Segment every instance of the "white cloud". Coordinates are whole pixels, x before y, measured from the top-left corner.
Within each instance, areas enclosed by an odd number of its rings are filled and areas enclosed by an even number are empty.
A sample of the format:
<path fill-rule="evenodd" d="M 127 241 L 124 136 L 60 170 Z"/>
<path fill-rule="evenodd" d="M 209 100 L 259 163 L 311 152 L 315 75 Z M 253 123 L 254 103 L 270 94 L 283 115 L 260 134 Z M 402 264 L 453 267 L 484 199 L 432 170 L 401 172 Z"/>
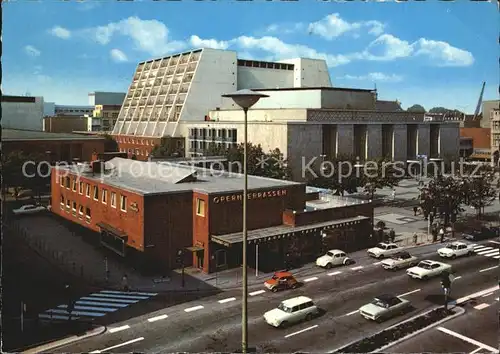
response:
<path fill-rule="evenodd" d="M 40 56 L 41 52 L 38 49 L 31 45 L 26 45 L 24 48 L 25 51 L 29 56 L 36 57 Z"/>
<path fill-rule="evenodd" d="M 310 23 L 308 27 L 309 33 L 318 35 L 328 40 L 331 40 L 347 33 L 351 33 L 358 36 L 361 29 L 366 29 L 371 35 L 379 35 L 383 33 L 385 25 L 379 21 L 369 20 L 371 21 L 349 22 L 342 19 L 338 13 L 333 13 L 316 22 Z"/>
<path fill-rule="evenodd" d="M 67 29 L 60 26 L 54 26 L 53 28 L 49 30 L 49 33 L 52 34 L 52 35 L 62 39 L 69 39 L 71 36 L 71 31 L 70 31 Z"/>
<path fill-rule="evenodd" d="M 128 59 L 126 55 L 121 50 L 117 49 L 113 49 L 110 51 L 110 55 L 112 59 L 116 62 L 126 62 Z"/>
<path fill-rule="evenodd" d="M 222 49 L 226 49 L 230 46 L 229 42 L 225 41 L 220 41 L 213 39 L 202 39 L 198 36 L 196 35 L 192 35 L 189 41 L 192 46 L 196 48 L 205 48 Z"/>
<path fill-rule="evenodd" d="M 128 37 L 133 41 L 137 49 L 155 56 L 165 55 L 169 53 L 185 49 L 187 43 L 179 41 L 171 41 L 169 38 L 169 30 L 164 23 L 156 20 L 143 20 L 135 16 L 114 23 L 110 23 L 106 25 L 84 30 L 84 33 L 91 35 L 95 41 L 103 45 L 108 44 L 115 35 L 120 35 Z"/>
<path fill-rule="evenodd" d="M 428 40 L 424 38 L 421 38 L 413 44 L 415 51 L 415 55 L 424 55 L 429 57 L 437 66 L 471 66 L 474 62 L 474 57 L 470 52 L 454 47 L 447 43 L 442 41 Z"/>
<path fill-rule="evenodd" d="M 299 32 L 303 31 L 305 32 L 307 28 L 307 26 L 303 23 L 284 23 L 282 24 L 272 24 L 268 26 L 265 30 L 266 33 L 271 34 L 287 34 Z"/>
<path fill-rule="evenodd" d="M 379 72 L 374 72 L 366 75 L 356 76 L 349 75 L 345 75 L 341 77 L 336 78 L 342 80 L 356 80 L 360 81 L 383 82 L 399 82 L 403 80 L 403 77 L 399 75 L 393 74 L 386 74 Z"/>
<path fill-rule="evenodd" d="M 373 60 L 378 61 L 389 61 L 410 56 L 413 52 L 413 46 L 409 42 L 400 39 L 392 35 L 388 34 L 383 34 L 370 43 L 366 49 L 360 55 L 361 59 Z"/>

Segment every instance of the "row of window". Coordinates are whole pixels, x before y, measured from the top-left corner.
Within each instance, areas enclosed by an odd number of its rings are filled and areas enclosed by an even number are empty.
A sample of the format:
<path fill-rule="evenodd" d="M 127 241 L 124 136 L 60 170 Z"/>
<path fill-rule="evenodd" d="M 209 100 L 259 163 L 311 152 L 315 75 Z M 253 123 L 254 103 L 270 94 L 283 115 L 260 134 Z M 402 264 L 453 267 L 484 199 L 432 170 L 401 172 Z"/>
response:
<path fill-rule="evenodd" d="M 190 128 L 189 131 L 189 136 L 198 138 L 202 139 L 209 138 L 237 138 L 237 129 L 221 129 L 209 128 L 211 129 L 203 128 Z"/>
<path fill-rule="evenodd" d="M 130 149 L 120 148 L 120 152 L 125 153 L 135 154 L 137 156 L 144 156 L 148 157 L 150 153 L 148 150 L 132 149 Z"/>
<path fill-rule="evenodd" d="M 92 196 L 95 201 L 99 201 L 99 190 L 98 186 L 92 186 L 88 183 L 80 181 L 78 184 L 78 194 L 83 195 L 85 189 L 85 196 L 89 199 L 91 196 L 91 188 L 92 190 Z M 68 177 L 60 176 L 60 185 L 65 188 L 74 192 L 77 192 L 77 179 Z M 120 194 L 120 210 L 126 213 L 127 209 L 127 196 Z M 102 188 L 101 195 L 101 203 L 108 205 L 108 190 Z M 116 198 L 117 193 L 113 192 L 110 192 L 110 203 L 111 207 L 116 208 L 117 196 Z M 61 196 L 61 203 L 64 204 L 64 198 L 65 197 Z"/>
<path fill-rule="evenodd" d="M 153 146 L 156 145 L 155 141 L 153 140 L 139 138 L 135 138 L 118 136 L 115 138 L 118 143 L 127 143 L 145 145 L 149 145 Z"/>
<path fill-rule="evenodd" d="M 222 149 L 230 149 L 231 147 L 235 147 L 238 145 L 235 143 L 215 143 L 208 141 L 190 141 L 190 149 L 193 150 L 205 150 L 212 146 L 215 146 Z"/>
<path fill-rule="evenodd" d="M 76 201 L 72 201 L 69 199 L 65 199 L 65 197 L 61 196 L 60 206 L 61 210 L 65 210 L 68 214 L 71 211 L 74 216 L 76 216 L 77 214 L 77 203 Z M 78 214 L 79 219 L 83 219 L 84 212 L 85 210 L 85 218 L 87 223 L 90 223 L 91 219 L 91 211 L 89 207 L 84 206 L 80 204 L 79 206 L 78 204 Z"/>

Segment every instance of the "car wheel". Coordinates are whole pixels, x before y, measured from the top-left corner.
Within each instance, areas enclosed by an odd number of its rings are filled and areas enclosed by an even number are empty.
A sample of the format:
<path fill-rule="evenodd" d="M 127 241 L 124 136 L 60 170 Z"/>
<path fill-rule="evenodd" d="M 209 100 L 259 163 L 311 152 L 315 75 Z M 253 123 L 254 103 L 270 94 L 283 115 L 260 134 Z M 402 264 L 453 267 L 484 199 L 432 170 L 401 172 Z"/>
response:
<path fill-rule="evenodd" d="M 328 263 L 326 266 L 326 269 L 331 269 L 333 267 L 332 263 Z"/>
<path fill-rule="evenodd" d="M 375 318 L 375 322 L 380 323 L 384 322 L 383 321 L 383 320 L 382 316 Z"/>
<path fill-rule="evenodd" d="M 311 321 L 313 319 L 313 315 L 310 313 L 308 313 L 305 318 L 306 321 Z"/>
<path fill-rule="evenodd" d="M 467 256 L 471 256 L 474 255 L 474 252 L 470 251 L 467 253 Z"/>
<path fill-rule="evenodd" d="M 426 275 L 422 277 L 422 280 L 428 280 L 428 276 Z"/>
<path fill-rule="evenodd" d="M 282 321 L 284 322 L 281 322 L 279 326 L 280 328 L 284 328 L 288 327 L 288 322 L 286 321 Z"/>
<path fill-rule="evenodd" d="M 454 253 L 451 257 L 451 259 L 455 259 L 456 257 L 456 256 Z"/>
<path fill-rule="evenodd" d="M 276 287 L 274 287 L 270 290 L 275 293 L 278 291 L 278 288 Z"/>
<path fill-rule="evenodd" d="M 291 287 L 291 289 L 295 289 L 299 286 L 297 284 L 293 284 Z"/>
<path fill-rule="evenodd" d="M 376 258 L 379 259 L 383 259 L 384 257 L 383 253 L 382 255 L 380 255 Z"/>

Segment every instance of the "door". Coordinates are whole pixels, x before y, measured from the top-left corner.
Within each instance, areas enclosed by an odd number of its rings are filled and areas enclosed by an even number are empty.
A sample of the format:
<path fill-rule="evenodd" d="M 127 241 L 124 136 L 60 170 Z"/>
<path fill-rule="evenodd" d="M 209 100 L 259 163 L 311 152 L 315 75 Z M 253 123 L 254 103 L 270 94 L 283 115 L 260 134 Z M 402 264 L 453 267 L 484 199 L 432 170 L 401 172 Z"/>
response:
<path fill-rule="evenodd" d="M 290 317 L 291 322 L 298 322 L 302 319 L 301 317 L 301 313 L 300 306 L 295 306 L 292 308 L 291 319 Z"/>
<path fill-rule="evenodd" d="M 203 251 L 198 251 L 196 254 L 196 260 L 197 258 L 196 267 L 199 269 L 203 269 L 204 257 L 204 255 Z"/>

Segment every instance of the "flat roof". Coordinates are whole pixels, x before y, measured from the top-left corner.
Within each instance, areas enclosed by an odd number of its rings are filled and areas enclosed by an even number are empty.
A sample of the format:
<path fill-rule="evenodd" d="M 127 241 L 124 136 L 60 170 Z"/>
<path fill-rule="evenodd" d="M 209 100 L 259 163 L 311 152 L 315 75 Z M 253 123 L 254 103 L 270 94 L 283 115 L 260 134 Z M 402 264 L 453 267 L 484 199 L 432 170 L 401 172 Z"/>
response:
<path fill-rule="evenodd" d="M 273 88 L 255 89 L 251 90 L 256 92 L 265 91 L 291 91 L 312 90 L 317 90 L 338 91 L 344 91 L 365 92 L 376 92 L 376 90 L 372 89 L 364 89 L 352 88 L 330 87 L 291 87 L 287 88 Z"/>
<path fill-rule="evenodd" d="M 334 220 L 318 223 L 294 227 L 285 225 L 253 230 L 247 232 L 247 238 L 249 242 L 266 241 L 273 239 L 277 236 L 283 236 L 290 237 L 299 232 L 302 233 L 312 230 L 313 232 L 319 229 L 323 230 L 338 227 L 352 223 L 358 223 L 365 220 L 370 220 L 370 217 L 360 216 L 356 217 Z M 241 232 L 222 235 L 211 235 L 211 241 L 221 244 L 228 247 L 234 244 L 241 243 L 243 238 L 242 232 Z"/>
<path fill-rule="evenodd" d="M 55 133 L 39 131 L 25 130 L 12 129 L 8 129 L 2 128 L 2 141 L 14 141 L 37 140 L 103 140 L 104 138 L 100 137 L 75 134 L 67 133 Z"/>
<path fill-rule="evenodd" d="M 158 161 L 141 161 L 115 157 L 105 163 L 105 172 L 94 176 L 89 172 L 83 172 L 83 167 L 78 165 L 58 166 L 57 169 L 66 170 L 91 180 L 109 185 L 141 195 L 156 195 L 191 191 L 209 194 L 243 193 L 243 174 L 212 170 L 198 167 L 182 165 L 177 163 Z M 270 189 L 303 184 L 301 183 L 249 175 L 248 180 L 248 190 Z"/>
<path fill-rule="evenodd" d="M 26 103 L 35 103 L 36 101 L 36 97 L 30 96 L 24 96 L 6 95 L 2 95 L 1 100 L 1 102 L 7 102 Z"/>

